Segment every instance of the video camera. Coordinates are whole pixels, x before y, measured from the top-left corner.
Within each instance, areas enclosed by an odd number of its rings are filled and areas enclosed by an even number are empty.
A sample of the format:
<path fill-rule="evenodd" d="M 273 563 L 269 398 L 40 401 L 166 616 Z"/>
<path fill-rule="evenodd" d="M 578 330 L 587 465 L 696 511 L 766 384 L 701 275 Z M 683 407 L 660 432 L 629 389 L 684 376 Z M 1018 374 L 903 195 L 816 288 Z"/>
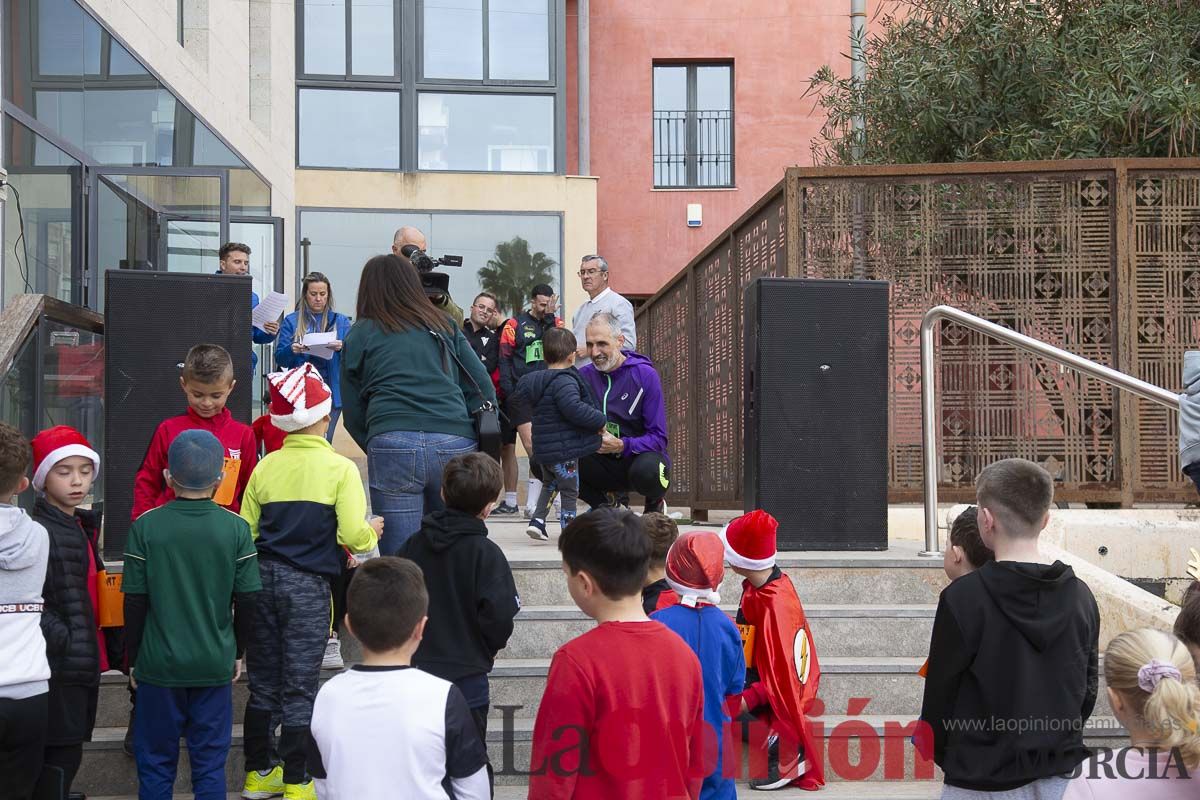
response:
<path fill-rule="evenodd" d="M 418 272 L 424 289 L 427 295 L 435 297 L 449 294 L 449 274 L 441 273 L 433 271 L 437 265 L 458 267 L 463 265 L 463 256 L 447 254 L 435 259 L 413 244 L 406 244 L 401 249 L 401 255 L 409 259 Z"/>

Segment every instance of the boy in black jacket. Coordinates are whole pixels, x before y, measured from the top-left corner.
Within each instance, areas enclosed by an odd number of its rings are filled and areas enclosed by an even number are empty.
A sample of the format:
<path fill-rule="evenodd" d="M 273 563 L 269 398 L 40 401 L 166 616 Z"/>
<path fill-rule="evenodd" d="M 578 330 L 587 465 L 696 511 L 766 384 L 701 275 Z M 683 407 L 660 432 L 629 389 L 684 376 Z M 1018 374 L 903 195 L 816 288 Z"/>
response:
<path fill-rule="evenodd" d="M 995 552 L 995 560 L 951 583 L 941 594 L 934 624 L 921 719 L 930 724 L 935 762 L 943 769 L 948 788 L 943 797 L 987 797 L 985 793 L 1014 792 L 1014 797 L 1061 797 L 1069 773 L 1088 756 L 1082 730 L 1093 709 L 1097 696 L 1099 613 L 1091 590 L 1063 563 L 1044 564 L 1038 550 L 1038 536 L 1047 523 L 1053 495 L 1052 477 L 1038 465 L 1021 459 L 1007 459 L 984 468 L 977 481 L 978 524 L 982 541 Z"/>
<path fill-rule="evenodd" d="M 429 620 L 413 660 L 415 667 L 455 684 L 463 694 L 482 739 L 486 741 L 487 716 L 490 702 L 487 678 L 498 652 L 505 647 L 514 627 L 513 620 L 521 606 L 509 563 L 498 545 L 487 537 L 486 519 L 495 506 L 504 481 L 499 464 L 487 454 L 473 453 L 453 458 L 444 469 L 441 492 L 447 509 L 426 515 L 418 532 L 408 539 L 396 555 L 414 561 L 424 573 L 429 599 Z"/>
<path fill-rule="evenodd" d="M 599 450 L 606 417 L 575 366 L 576 338 L 569 329 L 555 328 L 546 331 L 543 337 L 543 351 L 548 366 L 546 370 L 527 374 L 520 379 L 518 393 L 524 396 L 533 410 L 531 460 L 540 465 L 545 478 L 527 532 L 530 538 L 547 541 L 546 519 L 556 491 L 561 495 L 560 525 L 564 528 L 575 518 L 579 490 L 578 459 Z"/>
<path fill-rule="evenodd" d="M 49 536 L 49 554 L 43 591 L 44 605 L 41 622 L 50 669 L 47 735 L 42 768 L 33 797 L 66 800 L 81 764 L 83 743 L 91 740 L 96 717 L 101 673 L 109 668 L 104 636 L 98 626 L 96 573 L 105 568 L 98 548 L 100 515 L 80 507 L 90 495 L 99 466 L 99 456 L 82 435 L 70 426 L 57 426 L 40 432 L 32 441 L 34 459 L 32 484 L 38 495 L 31 517 L 45 528 Z"/>

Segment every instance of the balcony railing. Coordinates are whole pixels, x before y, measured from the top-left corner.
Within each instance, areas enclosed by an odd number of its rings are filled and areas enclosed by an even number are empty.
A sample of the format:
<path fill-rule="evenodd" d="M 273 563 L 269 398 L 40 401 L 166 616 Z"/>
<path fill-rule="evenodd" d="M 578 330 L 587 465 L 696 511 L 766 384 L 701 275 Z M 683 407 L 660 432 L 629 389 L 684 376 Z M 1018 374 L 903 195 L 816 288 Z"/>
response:
<path fill-rule="evenodd" d="M 732 111 L 697 110 L 693 111 L 658 110 L 653 115 L 654 137 L 654 175 L 656 188 L 712 188 L 733 186 L 733 130 Z"/>

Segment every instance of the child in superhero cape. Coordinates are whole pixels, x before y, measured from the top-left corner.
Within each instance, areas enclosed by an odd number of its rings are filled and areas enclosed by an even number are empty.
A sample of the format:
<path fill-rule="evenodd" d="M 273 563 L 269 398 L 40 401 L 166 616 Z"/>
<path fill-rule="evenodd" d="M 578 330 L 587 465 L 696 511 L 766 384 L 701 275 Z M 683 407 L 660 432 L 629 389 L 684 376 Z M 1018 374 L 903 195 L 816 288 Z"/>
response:
<path fill-rule="evenodd" d="M 820 676 L 819 663 L 806 617 L 792 581 L 776 564 L 776 534 L 779 523 L 767 512 L 756 510 L 733 521 L 722 530 L 726 559 L 734 571 L 745 578 L 736 621 L 741 633 L 747 665 L 745 689 L 741 696 L 741 710 L 768 726 L 766 774 L 751 774 L 751 789 L 772 790 L 793 786 L 813 791 L 825 784 L 822 759 L 807 715 L 817 695 Z M 756 758 L 751 757 L 752 772 Z"/>
<path fill-rule="evenodd" d="M 730 725 L 729 706 L 739 702 L 744 686 L 746 667 L 738 629 L 718 605 L 720 600 L 717 590 L 724 576 L 724 546 L 717 534 L 707 531 L 693 531 L 682 534 L 670 548 L 665 558 L 665 581 L 678 599 L 678 604 L 666 606 L 652 615 L 652 619 L 662 623 L 681 637 L 694 651 L 700 663 L 704 688 L 704 719 L 715 735 L 715 750 L 711 746 L 713 739 L 706 739 L 705 767 L 710 770 L 701 787 L 700 800 L 736 800 L 737 793 L 731 770 L 725 770 L 723 738 Z"/>

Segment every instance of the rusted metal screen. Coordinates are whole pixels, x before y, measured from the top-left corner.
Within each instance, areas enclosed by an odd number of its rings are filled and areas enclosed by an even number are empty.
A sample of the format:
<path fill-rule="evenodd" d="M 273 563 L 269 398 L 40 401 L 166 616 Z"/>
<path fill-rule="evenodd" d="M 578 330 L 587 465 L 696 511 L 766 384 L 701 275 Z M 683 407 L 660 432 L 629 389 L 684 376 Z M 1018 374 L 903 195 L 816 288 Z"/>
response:
<path fill-rule="evenodd" d="M 1200 341 L 1200 161 L 1105 160 L 1022 164 L 943 165 L 788 170 L 786 178 L 710 245 L 638 313 L 639 335 L 664 373 L 676 471 L 670 502 L 700 509 L 739 506 L 742 495 L 742 292 L 758 275 L 886 279 L 892 283 L 888 452 L 891 499 L 919 500 L 921 475 L 919 321 L 932 305 L 947 303 L 1165 387 L 1178 388 L 1182 353 Z M 1195 492 L 1178 470 L 1175 418 L 1166 411 L 952 325 L 943 326 L 938 342 L 940 481 L 945 498 L 969 498 L 979 469 L 1000 457 L 1021 456 L 1045 465 L 1059 482 L 1059 499 L 1130 503 L 1138 499 L 1191 500 Z"/>

